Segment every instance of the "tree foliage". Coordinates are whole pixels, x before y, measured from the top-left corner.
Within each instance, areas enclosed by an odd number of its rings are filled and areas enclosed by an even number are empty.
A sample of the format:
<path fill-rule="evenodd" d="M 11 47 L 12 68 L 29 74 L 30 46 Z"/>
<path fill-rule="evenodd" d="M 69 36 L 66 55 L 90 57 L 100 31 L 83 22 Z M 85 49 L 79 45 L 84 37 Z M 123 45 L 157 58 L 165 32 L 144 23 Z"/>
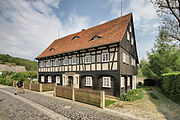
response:
<path fill-rule="evenodd" d="M 151 0 L 151 1 L 153 4 L 159 17 L 161 18 L 162 22 L 160 27 L 164 27 L 165 29 L 163 30 L 167 31 L 168 35 L 173 39 L 171 40 L 176 40 L 180 41 L 180 0 Z"/>
<path fill-rule="evenodd" d="M 163 78 L 162 77 L 161 75 L 165 73 L 176 72 L 180 71 L 180 51 L 176 45 L 176 44 L 170 41 L 166 31 L 161 30 L 159 33 L 158 37 L 156 38 L 156 42 L 150 53 L 148 53 L 148 63 L 146 60 L 142 65 L 142 74 L 148 78 L 160 80 L 159 79 Z"/>
<path fill-rule="evenodd" d="M 13 57 L 7 54 L 8 55 L 2 54 L 0 54 L 0 64 L 15 65 L 25 66 L 26 70 L 31 71 L 37 71 L 37 69 L 38 65 L 36 61 L 32 61 L 27 59 L 25 59 Z"/>

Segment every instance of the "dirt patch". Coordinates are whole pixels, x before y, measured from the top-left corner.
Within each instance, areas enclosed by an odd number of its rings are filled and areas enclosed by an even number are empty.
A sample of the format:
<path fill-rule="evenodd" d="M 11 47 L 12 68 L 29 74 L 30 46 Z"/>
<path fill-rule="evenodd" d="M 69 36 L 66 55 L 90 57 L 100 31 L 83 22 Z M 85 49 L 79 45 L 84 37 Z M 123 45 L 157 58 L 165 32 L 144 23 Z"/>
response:
<path fill-rule="evenodd" d="M 171 100 L 167 98 L 159 92 L 160 90 L 160 89 L 153 87 L 151 91 L 143 91 L 144 95 L 143 99 L 138 100 L 131 102 L 129 102 L 119 101 L 114 104 L 109 106 L 108 108 L 119 112 L 122 113 L 131 114 L 131 115 L 145 119 L 152 120 L 161 120 L 165 119 L 172 120 L 180 120 L 180 105 L 179 105 L 175 103 Z M 149 92 L 151 92 L 158 96 L 158 99 L 153 99 L 149 94 Z"/>

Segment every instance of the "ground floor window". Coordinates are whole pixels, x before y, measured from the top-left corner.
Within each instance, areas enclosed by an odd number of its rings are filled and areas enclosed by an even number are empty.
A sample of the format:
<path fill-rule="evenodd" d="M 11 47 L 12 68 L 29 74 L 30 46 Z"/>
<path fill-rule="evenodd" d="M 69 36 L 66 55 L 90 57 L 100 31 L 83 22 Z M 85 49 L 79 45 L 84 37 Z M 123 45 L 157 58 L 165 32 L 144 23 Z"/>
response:
<path fill-rule="evenodd" d="M 126 78 L 122 77 L 121 78 L 121 88 L 125 87 L 124 84 L 124 79 Z"/>
<path fill-rule="evenodd" d="M 41 82 L 44 82 L 44 76 L 41 76 Z"/>
<path fill-rule="evenodd" d="M 103 77 L 103 86 L 101 87 L 111 87 L 111 78 L 109 77 Z"/>
<path fill-rule="evenodd" d="M 48 83 L 52 83 L 52 77 L 50 76 L 48 76 Z"/>
<path fill-rule="evenodd" d="M 130 77 L 128 77 L 127 82 L 127 86 L 130 86 Z"/>
<path fill-rule="evenodd" d="M 86 82 L 85 86 L 92 86 L 92 77 L 86 77 Z"/>
<path fill-rule="evenodd" d="M 56 83 L 60 84 L 60 76 L 56 76 Z"/>

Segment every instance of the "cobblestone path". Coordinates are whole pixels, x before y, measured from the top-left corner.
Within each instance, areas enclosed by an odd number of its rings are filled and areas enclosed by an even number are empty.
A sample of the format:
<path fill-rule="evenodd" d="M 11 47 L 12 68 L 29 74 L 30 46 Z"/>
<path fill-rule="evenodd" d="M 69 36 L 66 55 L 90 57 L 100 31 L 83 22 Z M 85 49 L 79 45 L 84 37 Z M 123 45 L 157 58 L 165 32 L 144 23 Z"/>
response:
<path fill-rule="evenodd" d="M 19 94 L 17 95 L 32 101 L 53 111 L 67 118 L 74 120 L 132 120 L 132 118 L 128 118 L 123 116 L 121 116 L 118 114 L 113 113 L 105 111 L 97 107 L 87 107 L 87 105 L 83 104 L 79 104 L 76 102 L 69 102 L 69 100 L 63 99 L 64 100 L 55 98 L 57 97 L 52 97 L 46 96 L 36 92 L 32 92 L 27 90 L 25 90 L 25 94 Z M 33 116 L 33 113 L 34 113 L 38 113 L 34 116 L 37 118 L 31 118 L 36 119 L 51 119 L 44 115 L 47 113 L 41 114 L 40 113 L 33 111 L 33 108 L 30 107 L 26 105 L 19 108 L 17 108 L 21 110 L 18 110 L 22 112 L 26 112 L 30 115 L 27 116 Z M 13 94 L 15 90 L 15 88 L 9 87 L 0 87 L 1 90 L 7 91 Z M 15 100 L 11 97 L 9 98 L 4 94 L 0 92 L 0 96 L 1 94 L 3 95 L 10 100 L 11 99 L 13 99 L 12 101 L 14 101 L 19 102 Z M 3 109 L 3 106 L 1 101 L 0 104 L 0 109 Z M 8 113 L 3 115 L 5 116 L 9 113 L 8 112 L 4 110 L 4 113 Z M 13 113 L 16 113 L 16 110 L 13 110 Z M 0 117 L 2 113 L 0 111 Z M 4 103 L 6 102 L 5 100 Z M 13 104 L 15 103 L 10 103 Z M 8 106 L 11 107 L 13 106 Z M 9 109 L 11 108 L 6 108 Z M 1 96 L 0 98 L 1 100 Z"/>

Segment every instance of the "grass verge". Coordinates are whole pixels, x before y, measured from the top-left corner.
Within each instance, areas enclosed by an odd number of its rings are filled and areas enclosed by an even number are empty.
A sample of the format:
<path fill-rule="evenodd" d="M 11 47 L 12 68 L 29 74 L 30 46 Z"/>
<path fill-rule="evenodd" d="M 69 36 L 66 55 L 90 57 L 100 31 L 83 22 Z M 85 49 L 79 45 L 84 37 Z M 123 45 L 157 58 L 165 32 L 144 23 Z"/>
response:
<path fill-rule="evenodd" d="M 149 93 L 151 97 L 151 98 L 156 99 L 160 99 L 153 93 Z"/>
<path fill-rule="evenodd" d="M 117 101 L 111 100 L 105 100 L 105 107 L 109 106 L 111 104 L 115 103 Z"/>
<path fill-rule="evenodd" d="M 180 105 L 180 97 L 174 96 L 172 96 L 165 92 L 161 90 L 160 93 L 164 95 L 166 97 L 170 99 L 176 103 Z"/>
<path fill-rule="evenodd" d="M 153 89 L 149 86 L 145 86 L 143 85 L 141 86 L 137 85 L 136 89 L 139 89 L 145 91 L 149 91 Z"/>

